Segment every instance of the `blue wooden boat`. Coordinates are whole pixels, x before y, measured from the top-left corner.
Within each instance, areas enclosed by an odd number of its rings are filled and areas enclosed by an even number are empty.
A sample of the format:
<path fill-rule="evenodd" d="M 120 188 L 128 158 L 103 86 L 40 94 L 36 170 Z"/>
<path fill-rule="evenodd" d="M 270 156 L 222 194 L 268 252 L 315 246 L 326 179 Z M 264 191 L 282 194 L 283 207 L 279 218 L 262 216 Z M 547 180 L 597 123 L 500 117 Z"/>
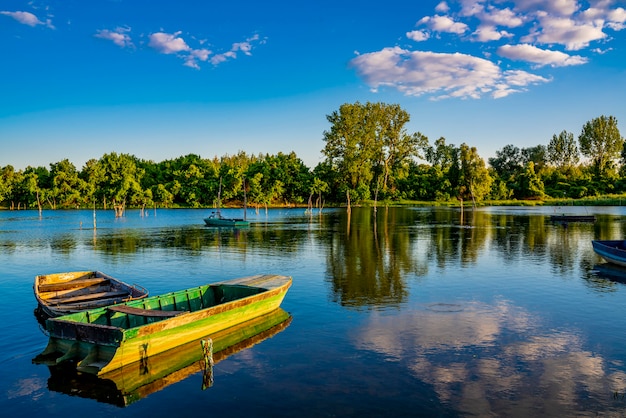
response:
<path fill-rule="evenodd" d="M 626 240 L 592 240 L 592 246 L 597 255 L 598 255 L 608 262 L 621 266 L 626 267 Z"/>

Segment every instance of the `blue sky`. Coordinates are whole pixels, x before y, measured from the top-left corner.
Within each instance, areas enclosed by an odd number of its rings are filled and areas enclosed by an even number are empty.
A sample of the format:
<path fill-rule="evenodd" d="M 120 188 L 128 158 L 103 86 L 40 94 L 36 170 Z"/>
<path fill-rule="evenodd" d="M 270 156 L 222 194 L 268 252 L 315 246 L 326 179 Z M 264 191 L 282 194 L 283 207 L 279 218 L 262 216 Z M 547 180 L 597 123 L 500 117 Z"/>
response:
<path fill-rule="evenodd" d="M 222 1 L 104 0 L 24 1 L 2 0 L 0 8 L 0 166 L 47 166 L 67 158 L 80 170 L 86 161 L 110 152 L 126 153 L 157 162 L 192 153 L 208 158 L 245 151 L 250 154 L 294 152 L 311 168 L 322 160 L 323 132 L 330 127 L 325 117 L 345 103 L 368 102 L 398 103 L 412 116 L 406 130 L 425 134 L 432 143 L 441 136 L 450 144 L 475 146 L 485 161 L 508 143 L 521 148 L 548 144 L 553 135 L 565 130 L 578 137 L 584 123 L 601 115 L 616 116 L 623 137 L 626 132 L 626 2 L 614 0 L 383 1 Z"/>

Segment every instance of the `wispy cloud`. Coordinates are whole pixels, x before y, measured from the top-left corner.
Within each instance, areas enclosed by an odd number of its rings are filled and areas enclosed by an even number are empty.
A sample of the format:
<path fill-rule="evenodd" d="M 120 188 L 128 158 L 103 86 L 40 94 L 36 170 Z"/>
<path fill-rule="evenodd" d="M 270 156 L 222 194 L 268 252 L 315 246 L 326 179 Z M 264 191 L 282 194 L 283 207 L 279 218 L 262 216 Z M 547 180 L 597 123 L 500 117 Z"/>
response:
<path fill-rule="evenodd" d="M 161 54 L 170 55 L 175 55 L 183 61 L 183 65 L 191 68 L 200 69 L 200 64 L 206 62 L 215 66 L 232 59 L 236 59 L 240 53 L 247 56 L 252 55 L 252 51 L 256 45 L 265 43 L 265 39 L 261 39 L 259 35 L 255 35 L 242 42 L 237 42 L 232 44 L 229 50 L 223 52 L 215 53 L 210 49 L 203 46 L 207 41 L 201 40 L 197 40 L 192 36 L 188 36 L 189 42 L 183 37 L 183 31 L 178 31 L 173 33 L 169 33 L 160 31 L 152 33 L 148 35 L 148 46 Z M 135 47 L 130 35 L 131 29 L 128 27 L 119 27 L 113 30 L 98 30 L 94 36 L 100 38 L 108 40 L 123 48 L 130 47 Z M 192 47 L 189 43 L 197 43 L 198 47 Z"/>
<path fill-rule="evenodd" d="M 534 74 L 528 71 L 546 67 L 553 68 L 587 64 L 590 59 L 587 55 L 600 52 L 597 44 L 601 44 L 604 51 L 612 49 L 607 46 L 616 32 L 626 29 L 626 9 L 615 6 L 615 0 L 590 0 L 588 7 L 576 0 L 514 0 L 505 2 L 498 0 L 458 0 L 436 4 L 435 15 L 418 18 L 415 29 L 406 32 L 406 37 L 420 45 L 424 50 L 416 51 L 391 46 L 381 50 L 362 54 L 350 61 L 359 76 L 375 91 L 383 87 L 395 89 L 406 95 L 429 95 L 432 99 L 455 98 L 479 98 L 485 96 L 499 98 L 527 90 L 532 85 L 549 82 L 553 77 L 543 74 Z M 460 45 L 457 53 L 431 51 L 425 50 L 431 40 L 447 40 L 447 45 Z M 502 58 L 498 61 L 490 60 L 496 54 Z M 569 51 L 580 51 L 575 56 Z"/>
<path fill-rule="evenodd" d="M 113 30 L 98 30 L 94 36 L 102 39 L 109 40 L 122 48 L 135 47 L 128 33 L 131 29 L 127 27 L 119 27 Z"/>
<path fill-rule="evenodd" d="M 149 36 L 150 39 L 149 46 L 161 53 L 166 54 L 175 54 L 183 59 L 185 65 L 193 68 L 200 69 L 199 63 L 207 61 L 214 65 L 217 65 L 231 59 L 237 58 L 239 52 L 245 55 L 252 55 L 252 50 L 256 42 L 263 42 L 258 35 L 254 35 L 243 42 L 233 43 L 229 51 L 214 54 L 213 51 L 206 48 L 191 48 L 181 36 L 181 31 L 171 34 L 160 32 L 154 33 Z"/>
<path fill-rule="evenodd" d="M 548 65 L 554 67 L 560 67 L 584 64 L 588 62 L 587 58 L 579 56 L 572 56 L 559 51 L 544 50 L 529 44 L 519 44 L 517 45 L 504 45 L 498 48 L 498 54 L 503 57 L 513 60 L 530 62 L 542 66 Z"/>
<path fill-rule="evenodd" d="M 7 11 L 0 11 L 0 14 L 8 16 L 16 20 L 17 22 L 33 27 L 40 25 L 43 25 L 51 29 L 55 29 L 50 19 L 47 19 L 45 22 L 40 20 L 37 16 L 32 13 L 24 11 L 17 11 L 13 12 Z"/>

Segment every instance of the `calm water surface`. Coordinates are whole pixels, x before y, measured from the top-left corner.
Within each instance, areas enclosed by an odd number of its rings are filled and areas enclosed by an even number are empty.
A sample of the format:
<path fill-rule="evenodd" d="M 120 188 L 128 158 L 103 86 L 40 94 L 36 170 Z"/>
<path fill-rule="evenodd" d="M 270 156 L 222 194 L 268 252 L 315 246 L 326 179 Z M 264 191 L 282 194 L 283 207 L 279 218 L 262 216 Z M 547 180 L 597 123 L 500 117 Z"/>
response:
<path fill-rule="evenodd" d="M 97 211 L 95 233 L 90 211 L 0 211 L 0 408 L 3 416 L 170 417 L 192 416 L 235 417 L 267 416 L 330 417 L 360 416 L 622 416 L 626 414 L 626 271 L 608 268 L 592 251 L 591 239 L 623 239 L 626 235 L 626 209 L 621 207 L 595 208 L 491 208 L 468 211 L 426 208 L 354 209 L 349 219 L 345 211 L 331 209 L 309 216 L 301 209 L 248 212 L 251 227 L 237 230 L 204 227 L 202 219 L 209 212 L 201 210 L 128 211 L 124 218 L 115 219 L 113 212 Z M 275 330 L 224 355 L 212 370 L 213 386 L 202 389 L 207 377 L 198 363 L 134 390 L 131 397 L 120 403 L 120 390 L 113 383 L 83 376 L 66 369 L 32 364 L 31 360 L 45 348 L 48 339 L 34 314 L 33 280 L 35 275 L 74 270 L 98 270 L 149 289 L 152 295 L 220 280 L 262 273 L 293 275 L 293 285 L 281 306 L 292 317 Z M 597 222 L 562 225 L 550 223 L 549 214 L 597 214 Z M 160 364 L 174 364 L 172 358 Z"/>

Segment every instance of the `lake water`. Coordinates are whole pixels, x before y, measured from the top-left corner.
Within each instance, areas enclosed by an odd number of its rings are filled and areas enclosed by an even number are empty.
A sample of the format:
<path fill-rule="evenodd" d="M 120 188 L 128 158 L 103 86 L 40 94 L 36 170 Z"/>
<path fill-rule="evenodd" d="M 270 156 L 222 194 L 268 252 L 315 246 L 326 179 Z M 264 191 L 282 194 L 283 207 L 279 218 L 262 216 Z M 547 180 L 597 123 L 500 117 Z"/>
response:
<path fill-rule="evenodd" d="M 3 416 L 188 417 L 508 416 L 622 416 L 626 414 L 626 271 L 608 267 L 592 252 L 591 239 L 623 239 L 626 235 L 626 207 L 549 208 L 491 207 L 460 213 L 458 209 L 422 208 L 354 208 L 349 218 L 344 208 L 306 214 L 302 208 L 247 212 L 251 227 L 237 230 L 204 227 L 206 210 L 170 210 L 128 211 L 125 217 L 116 219 L 112 211 L 97 211 L 95 232 L 93 211 L 0 211 L 0 410 Z M 45 348 L 48 339 L 34 312 L 33 280 L 35 275 L 76 270 L 99 270 L 130 283 L 142 284 L 153 295 L 216 281 L 262 273 L 291 275 L 294 283 L 281 306 L 291 317 L 270 333 L 221 357 L 212 370 L 212 386 L 206 387 L 207 373 L 197 363 L 133 391 L 130 401 L 120 401 L 120 392 L 113 383 L 80 375 L 69 369 L 33 364 L 31 360 Z M 597 214 L 596 223 L 552 224 L 548 218 L 552 213 Z M 242 216 L 242 210 L 225 210 L 227 216 Z"/>

